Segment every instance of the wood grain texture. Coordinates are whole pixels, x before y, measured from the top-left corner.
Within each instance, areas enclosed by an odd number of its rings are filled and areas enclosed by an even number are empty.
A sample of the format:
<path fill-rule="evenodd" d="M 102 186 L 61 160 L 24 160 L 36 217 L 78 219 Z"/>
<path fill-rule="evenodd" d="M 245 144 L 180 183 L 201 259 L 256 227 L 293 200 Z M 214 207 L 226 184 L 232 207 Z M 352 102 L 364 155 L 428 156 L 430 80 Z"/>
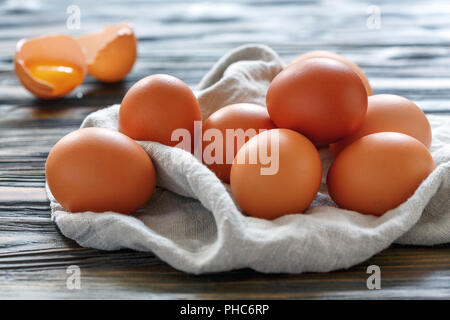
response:
<path fill-rule="evenodd" d="M 68 30 L 66 26 L 66 8 L 73 2 L 52 0 L 23 2 L 0 1 L 0 299 L 19 298 L 79 298 L 198 299 L 280 298 L 287 299 L 312 298 L 401 298 L 450 298 L 450 244 L 430 248 L 420 247 L 393 246 L 360 265 L 349 269 L 325 274 L 279 275 L 264 275 L 246 269 L 213 275 L 193 276 L 174 270 L 152 254 L 129 251 L 106 252 L 83 248 L 61 234 L 50 218 L 50 208 L 44 193 L 44 163 L 51 146 L 64 135 L 78 127 L 85 116 L 95 110 L 120 101 L 127 89 L 137 80 L 152 73 L 169 73 L 182 79 L 193 87 L 216 60 L 233 47 L 248 43 L 264 43 L 275 49 L 286 62 L 308 50 L 324 49 L 339 52 L 359 64 L 369 77 L 375 93 L 391 93 L 403 95 L 413 100 L 427 113 L 450 114 L 450 4 L 446 1 L 373 1 L 381 10 L 381 28 L 373 30 L 366 27 L 368 1 L 273 1 L 257 0 L 200 2 L 186 1 L 88 1 L 73 1 L 81 8 L 81 30 Z M 66 98 L 56 101 L 38 101 L 20 86 L 14 75 L 12 60 L 15 44 L 20 38 L 52 33 L 80 34 L 97 30 L 102 26 L 126 20 L 132 22 L 139 38 L 139 58 L 133 70 L 125 80 L 117 84 L 103 85 L 90 78 Z M 380 265 L 382 272 L 382 290 L 366 289 L 366 267 L 373 264 Z M 81 290 L 68 290 L 66 286 L 66 267 L 77 264 L 81 269 Z"/>

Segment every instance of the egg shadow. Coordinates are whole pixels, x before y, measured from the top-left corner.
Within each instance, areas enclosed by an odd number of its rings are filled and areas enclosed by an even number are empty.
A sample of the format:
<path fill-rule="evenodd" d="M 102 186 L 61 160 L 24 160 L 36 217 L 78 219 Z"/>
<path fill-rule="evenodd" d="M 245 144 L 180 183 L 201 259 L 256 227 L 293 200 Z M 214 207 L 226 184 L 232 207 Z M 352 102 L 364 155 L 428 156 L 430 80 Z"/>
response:
<path fill-rule="evenodd" d="M 81 86 L 83 98 L 104 98 L 102 99 L 108 98 L 112 98 L 119 99 L 120 102 L 131 85 L 127 81 L 123 80 L 117 82 L 105 83 L 97 81 L 91 78 L 90 80 Z"/>
<path fill-rule="evenodd" d="M 35 109 L 34 111 L 36 114 L 53 112 L 57 113 L 64 109 L 82 107 L 103 107 L 108 105 L 120 103 L 131 84 L 129 84 L 125 81 L 110 83 L 103 83 L 93 80 L 82 84 L 67 96 L 56 99 L 45 100 L 34 97 L 29 101 L 29 106 Z"/>

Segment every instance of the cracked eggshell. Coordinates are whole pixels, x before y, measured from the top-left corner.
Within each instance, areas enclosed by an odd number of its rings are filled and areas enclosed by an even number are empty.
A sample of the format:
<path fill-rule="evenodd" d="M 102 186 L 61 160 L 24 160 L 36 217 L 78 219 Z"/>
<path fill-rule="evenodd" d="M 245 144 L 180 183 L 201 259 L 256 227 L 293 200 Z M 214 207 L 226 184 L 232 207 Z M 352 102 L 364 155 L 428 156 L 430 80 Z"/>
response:
<path fill-rule="evenodd" d="M 88 74 L 100 81 L 105 82 L 116 82 L 122 80 L 131 70 L 135 62 L 137 55 L 137 41 L 133 29 L 129 23 L 121 23 L 114 25 L 105 27 L 102 31 L 81 36 L 76 39 L 83 49 L 88 67 Z"/>
<path fill-rule="evenodd" d="M 14 60 L 15 72 L 17 77 L 22 85 L 29 91 L 36 96 L 43 99 L 54 99 L 62 97 L 67 94 L 82 82 L 87 71 L 84 54 L 80 46 L 75 39 L 67 35 L 49 35 L 28 39 L 22 39 L 17 44 Z M 73 87 L 64 92 L 54 93 L 54 86 L 49 82 L 36 78 L 28 69 L 26 64 L 33 61 L 52 62 L 59 62 L 79 68 L 82 73 L 81 81 L 77 82 Z"/>

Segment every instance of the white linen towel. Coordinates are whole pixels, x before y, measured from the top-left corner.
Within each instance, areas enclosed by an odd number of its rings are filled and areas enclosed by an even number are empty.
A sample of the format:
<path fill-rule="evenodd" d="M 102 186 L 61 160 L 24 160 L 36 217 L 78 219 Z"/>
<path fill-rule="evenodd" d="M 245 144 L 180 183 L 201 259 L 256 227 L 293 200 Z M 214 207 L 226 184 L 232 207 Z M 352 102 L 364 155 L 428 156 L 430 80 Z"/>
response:
<path fill-rule="evenodd" d="M 72 214 L 62 208 L 47 190 L 51 203 L 52 217 L 64 235 L 78 242 L 81 246 L 107 250 L 129 248 L 140 251 L 150 251 L 175 268 L 194 274 L 224 271 L 248 267 L 261 272 L 278 273 L 324 272 L 349 267 L 364 261 L 393 243 L 430 245 L 450 242 L 450 116 L 428 116 L 434 133 L 431 151 L 437 167 L 406 202 L 380 217 L 365 215 L 337 208 L 326 192 L 326 185 L 322 183 L 319 193 L 306 213 L 287 215 L 271 222 L 243 215 L 233 201 L 228 185 L 221 183 L 212 172 L 189 153 L 153 142 L 139 142 L 153 160 L 157 173 L 157 189 L 146 205 L 131 216 L 110 212 L 100 214 L 91 212 Z M 270 81 L 283 69 L 283 63 L 274 51 L 264 45 L 249 45 L 235 49 L 221 58 L 202 80 L 196 93 L 200 103 L 204 119 L 217 109 L 232 103 L 245 102 L 265 105 L 265 94 Z M 81 127 L 104 127 L 117 129 L 118 104 L 88 115 Z M 320 152 L 324 165 L 323 183 L 332 157 L 328 150 L 324 149 Z"/>

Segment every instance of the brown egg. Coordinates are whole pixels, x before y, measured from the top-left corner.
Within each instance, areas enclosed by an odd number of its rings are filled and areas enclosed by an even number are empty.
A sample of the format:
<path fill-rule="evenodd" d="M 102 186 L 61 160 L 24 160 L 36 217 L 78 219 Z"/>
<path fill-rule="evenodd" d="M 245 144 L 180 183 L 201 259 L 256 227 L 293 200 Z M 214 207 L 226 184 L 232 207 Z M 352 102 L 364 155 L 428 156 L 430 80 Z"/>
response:
<path fill-rule="evenodd" d="M 240 103 L 223 107 L 210 115 L 203 125 L 203 136 L 209 135 L 210 132 L 214 137 L 211 142 L 207 141 L 203 141 L 203 162 L 223 181 L 229 183 L 231 167 L 234 157 L 243 144 L 262 130 L 273 129 L 276 127 L 270 119 L 266 108 L 255 104 L 245 103 Z M 215 139 L 217 133 L 209 129 L 216 129 L 220 131 L 221 138 L 218 144 Z M 215 147 L 220 148 L 222 156 L 220 158 Z M 212 152 L 207 151 L 212 149 Z"/>
<path fill-rule="evenodd" d="M 318 146 L 327 145 L 353 133 L 361 124 L 366 113 L 367 105 L 367 92 L 361 79 L 350 67 L 343 63 L 334 59 L 324 58 L 311 58 L 291 65 L 278 74 L 270 84 L 266 98 L 267 108 L 271 119 L 278 127 L 291 129 L 302 133 Z"/>
<path fill-rule="evenodd" d="M 87 68 L 82 50 L 78 43 L 71 36 L 61 35 L 50 35 L 29 39 L 23 39 L 18 42 L 14 59 L 15 71 L 17 77 L 23 86 L 29 91 L 36 96 L 43 99 L 53 99 L 62 97 L 66 95 L 76 87 L 81 84 L 85 76 Z"/>
<path fill-rule="evenodd" d="M 337 60 L 342 62 L 349 66 L 352 70 L 358 74 L 363 82 L 369 96 L 373 94 L 373 92 L 367 77 L 361 69 L 356 64 L 344 57 L 340 55 L 333 52 L 327 51 L 323 51 L 317 50 L 319 51 L 311 51 L 301 55 L 297 57 L 291 61 L 290 65 L 296 63 L 300 62 L 306 59 L 313 58 L 329 58 Z"/>
<path fill-rule="evenodd" d="M 357 140 L 341 152 L 332 164 L 328 172 L 327 179 L 328 190 L 331 197 L 340 208 L 356 211 L 362 213 L 380 216 L 389 210 L 395 208 L 412 196 L 416 189 L 435 167 L 431 154 L 421 142 L 405 134 L 392 132 L 382 132 L 368 135 Z"/>
<path fill-rule="evenodd" d="M 122 101 L 119 113 L 119 117 L 118 121 L 119 131 L 136 140 L 156 141 L 169 146 L 175 146 L 180 143 L 178 140 L 172 141 L 172 135 L 176 129 L 186 130 L 193 142 L 194 132 L 194 121 L 201 121 L 201 114 L 199 105 L 195 96 L 191 90 L 184 82 L 170 75 L 156 74 L 144 78 L 133 85 L 128 91 Z"/>
<path fill-rule="evenodd" d="M 85 128 L 71 132 L 56 143 L 49 153 L 46 164 L 46 176 L 48 185 L 55 199 L 67 210 L 71 212 L 83 212 L 87 211 L 102 212 L 110 211 L 129 214 L 138 209 L 147 202 L 155 189 L 156 175 L 151 159 L 140 145 L 128 137 L 116 131 L 102 128 Z"/>
<path fill-rule="evenodd" d="M 121 23 L 114 25 L 105 27 L 102 31 L 78 37 L 77 40 L 83 49 L 85 54 L 88 67 L 88 74 L 97 79 L 103 82 L 114 82 L 122 80 L 131 70 L 135 62 L 137 54 L 137 41 L 133 29 L 129 23 Z"/>
<path fill-rule="evenodd" d="M 315 197 L 320 186 L 322 173 L 320 157 L 316 148 L 306 137 L 294 131 L 286 129 L 272 129 L 261 133 L 249 140 L 238 152 L 232 166 L 230 178 L 231 189 L 235 200 L 245 213 L 255 217 L 267 219 L 274 219 L 287 214 L 301 213 L 308 207 Z"/>
<path fill-rule="evenodd" d="M 379 132 L 397 132 L 409 135 L 419 140 L 428 148 L 430 147 L 432 135 L 430 125 L 423 111 L 415 104 L 406 98 L 400 96 L 388 94 L 369 96 L 367 113 L 361 126 L 352 134 L 335 143 L 330 145 L 330 151 L 335 156 L 342 150 L 353 142 L 362 137 L 369 134 Z"/>

